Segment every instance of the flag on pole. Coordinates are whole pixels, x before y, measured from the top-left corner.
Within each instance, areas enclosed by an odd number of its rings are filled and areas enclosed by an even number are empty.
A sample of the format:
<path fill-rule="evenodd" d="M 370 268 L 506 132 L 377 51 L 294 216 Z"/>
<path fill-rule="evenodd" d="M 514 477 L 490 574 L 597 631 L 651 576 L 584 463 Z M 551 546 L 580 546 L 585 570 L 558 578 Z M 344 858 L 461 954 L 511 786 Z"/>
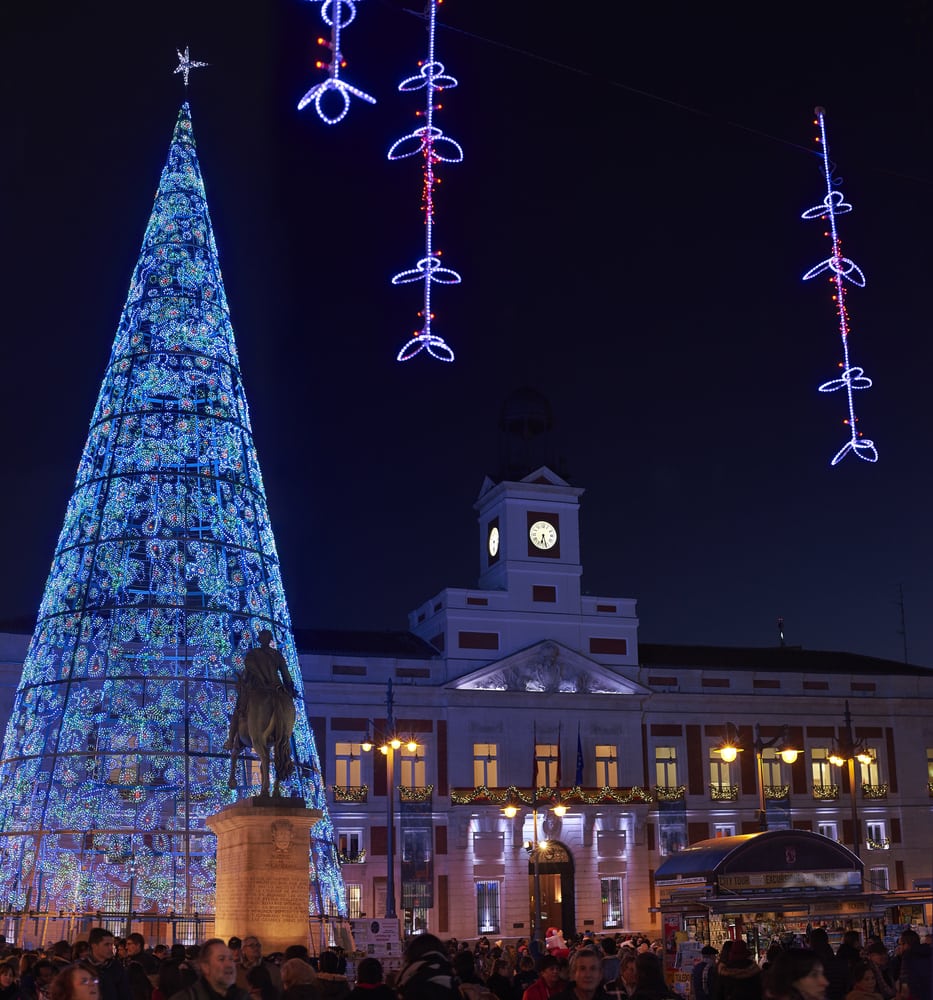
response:
<path fill-rule="evenodd" d="M 580 727 L 580 723 L 578 721 L 578 732 L 576 762 L 576 770 L 574 782 L 576 787 L 581 787 L 583 782 L 583 769 L 584 765 L 582 743 Z"/>
<path fill-rule="evenodd" d="M 561 732 L 562 724 L 559 720 L 558 734 L 557 751 L 556 783 L 556 787 L 559 791 L 562 783 L 561 758 Z"/>
<path fill-rule="evenodd" d="M 532 772 L 532 776 L 531 787 L 533 795 L 535 794 L 537 787 L 538 768 L 537 753 L 536 720 L 533 725 Z"/>

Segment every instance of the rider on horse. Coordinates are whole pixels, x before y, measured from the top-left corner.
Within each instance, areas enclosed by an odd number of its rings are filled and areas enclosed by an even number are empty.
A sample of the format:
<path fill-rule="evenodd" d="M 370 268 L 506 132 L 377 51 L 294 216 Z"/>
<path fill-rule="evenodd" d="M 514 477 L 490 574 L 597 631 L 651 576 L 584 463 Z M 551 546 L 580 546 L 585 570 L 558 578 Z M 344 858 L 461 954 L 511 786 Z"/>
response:
<path fill-rule="evenodd" d="M 246 654 L 243 673 L 238 677 L 236 706 L 231 719 L 229 733 L 223 748 L 229 750 L 234 747 L 241 719 L 246 719 L 251 693 L 268 698 L 287 696 L 290 700 L 298 695 L 288 671 L 285 659 L 281 652 L 270 645 L 274 635 L 268 630 L 263 629 L 258 636 L 260 647 L 251 649 Z"/>

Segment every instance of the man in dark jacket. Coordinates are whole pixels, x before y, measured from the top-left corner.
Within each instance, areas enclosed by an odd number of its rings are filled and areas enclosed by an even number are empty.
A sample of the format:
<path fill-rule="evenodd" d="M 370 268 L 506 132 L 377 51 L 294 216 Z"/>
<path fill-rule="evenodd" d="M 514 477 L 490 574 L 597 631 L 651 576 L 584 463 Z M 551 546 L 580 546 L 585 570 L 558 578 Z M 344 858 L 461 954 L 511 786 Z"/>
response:
<path fill-rule="evenodd" d="M 132 1000 L 128 981 L 124 967 L 115 957 L 115 937 L 110 931 L 102 927 L 95 927 L 90 930 L 88 938 L 89 950 L 89 960 L 96 970 L 99 981 L 100 1000 Z"/>
<path fill-rule="evenodd" d="M 197 961 L 200 975 L 193 985 L 176 993 L 170 1000 L 250 1000 L 250 994 L 236 985 L 237 967 L 232 954 L 224 941 L 218 937 L 207 941 L 201 946 Z"/>
<path fill-rule="evenodd" d="M 900 941 L 902 951 L 898 984 L 900 992 L 914 1000 L 933 1000 L 933 987 L 930 982 L 933 977 L 933 948 L 928 944 L 922 944 L 918 934 L 912 930 L 906 930 L 901 934 Z"/>
<path fill-rule="evenodd" d="M 694 967 L 691 974 L 692 992 L 694 1000 L 714 1000 L 716 995 L 717 977 L 717 949 L 707 944 L 701 950 L 701 960 Z"/>

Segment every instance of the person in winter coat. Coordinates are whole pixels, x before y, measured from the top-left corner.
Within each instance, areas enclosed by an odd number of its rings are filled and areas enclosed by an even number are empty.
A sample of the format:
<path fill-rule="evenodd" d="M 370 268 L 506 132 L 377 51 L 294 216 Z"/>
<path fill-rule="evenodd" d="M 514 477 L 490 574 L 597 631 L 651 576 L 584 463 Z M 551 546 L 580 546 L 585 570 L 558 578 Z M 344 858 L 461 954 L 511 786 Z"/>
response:
<path fill-rule="evenodd" d="M 444 945 L 435 935 L 424 933 L 415 937 L 407 948 L 396 985 L 402 1000 L 457 1000 L 458 994 L 454 983 L 453 970 Z"/>
<path fill-rule="evenodd" d="M 912 1000 L 933 1000 L 933 986 L 931 986 L 931 972 L 933 972 L 933 948 L 928 944 L 922 944 L 918 934 L 912 930 L 906 930 L 901 934 L 900 941 L 902 950 L 898 984 L 899 995 Z"/>
<path fill-rule="evenodd" d="M 385 984 L 383 968 L 379 960 L 373 957 L 368 957 L 361 960 L 356 967 L 356 985 L 350 992 L 348 1000 L 397 1000 L 397 993 Z"/>
<path fill-rule="evenodd" d="M 719 965 L 714 1000 L 762 1000 L 762 976 L 760 968 L 751 958 L 744 940 L 738 939 L 733 942 L 728 961 Z"/>
<path fill-rule="evenodd" d="M 701 960 L 694 967 L 691 974 L 692 994 L 694 1000 L 714 1000 L 718 980 L 717 965 L 718 952 L 714 947 L 707 945 L 701 949 Z"/>

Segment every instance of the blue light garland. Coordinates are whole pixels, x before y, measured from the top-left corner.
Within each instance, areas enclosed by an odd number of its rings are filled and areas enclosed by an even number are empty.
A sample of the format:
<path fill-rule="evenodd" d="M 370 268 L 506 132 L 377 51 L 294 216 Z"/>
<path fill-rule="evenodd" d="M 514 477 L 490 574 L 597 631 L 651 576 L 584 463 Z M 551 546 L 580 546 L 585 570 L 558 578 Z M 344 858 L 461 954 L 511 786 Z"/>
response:
<path fill-rule="evenodd" d="M 330 40 L 319 37 L 317 43 L 331 50 L 331 59 L 329 64 L 321 60 L 316 62 L 317 69 L 327 69 L 328 75 L 327 79 L 313 87 L 304 94 L 297 106 L 299 112 L 312 102 L 320 119 L 327 124 L 338 124 L 349 111 L 351 95 L 372 104 L 376 103 L 376 98 L 340 79 L 340 70 L 346 66 L 341 47 L 341 31 L 356 18 L 356 6 L 354 0 L 313 0 L 310 2 L 322 2 L 321 18 L 330 29 Z M 328 94 L 335 94 L 339 100 L 336 111 L 328 111 L 324 106 L 324 101 Z"/>
<path fill-rule="evenodd" d="M 134 884 L 134 909 L 185 912 L 212 910 L 215 875 L 213 837 L 204 818 L 259 788 L 245 762 L 238 763 L 236 791 L 227 789 L 229 756 L 223 749 L 239 671 L 261 628 L 272 630 L 299 693 L 302 683 L 220 268 L 186 103 L 182 107 L 96 405 L 6 732 L 0 764 L 0 898 L 13 909 L 97 911 L 113 888 Z M 300 694 L 292 749 L 299 767 L 283 788 L 325 814 L 313 830 L 309 868 L 319 885 L 320 913 L 347 915 L 346 903 L 315 743 Z"/>
<path fill-rule="evenodd" d="M 440 162 L 457 163 L 463 160 L 463 148 L 434 124 L 434 112 L 442 107 L 435 103 L 435 93 L 458 86 L 457 80 L 446 72 L 444 65 L 435 59 L 436 11 L 441 0 L 428 0 L 429 20 L 428 26 L 429 46 L 427 61 L 420 63 L 419 73 L 406 78 L 397 87 L 401 93 L 425 89 L 426 105 L 423 113 L 425 124 L 397 140 L 390 148 L 387 155 L 390 162 L 421 154 L 423 158 L 423 180 L 422 207 L 425 218 L 425 248 L 423 257 L 413 267 L 397 273 L 391 280 L 394 286 L 420 281 L 424 284 L 424 301 L 421 313 L 422 327 L 403 346 L 396 357 L 398 361 L 410 360 L 423 350 L 438 360 L 452 363 L 455 354 L 445 340 L 432 330 L 431 284 L 459 284 L 462 278 L 458 272 L 441 264 L 441 252 L 433 247 L 434 215 L 434 188 L 440 181 L 435 172 L 435 165 Z"/>
<path fill-rule="evenodd" d="M 805 220 L 819 220 L 828 222 L 828 231 L 824 234 L 831 239 L 831 255 L 803 274 L 803 281 L 828 272 L 834 291 L 834 300 L 838 319 L 843 358 L 839 365 L 841 372 L 839 377 L 825 382 L 818 387 L 820 392 L 846 391 L 849 415 L 844 422 L 849 428 L 850 438 L 832 458 L 831 465 L 835 466 L 850 452 L 866 462 L 877 463 L 878 455 L 874 442 L 864 437 L 858 430 L 854 404 L 854 391 L 872 387 L 872 380 L 866 377 L 863 368 L 851 365 L 849 351 L 850 326 L 845 298 L 847 282 L 860 287 L 865 287 L 865 274 L 852 260 L 842 255 L 835 217 L 849 212 L 852 208 L 840 191 L 835 190 L 830 161 L 824 108 L 817 107 L 815 125 L 819 125 L 820 133 L 816 140 L 821 146 L 823 169 L 827 192 L 821 203 L 806 210 L 801 217 Z"/>

